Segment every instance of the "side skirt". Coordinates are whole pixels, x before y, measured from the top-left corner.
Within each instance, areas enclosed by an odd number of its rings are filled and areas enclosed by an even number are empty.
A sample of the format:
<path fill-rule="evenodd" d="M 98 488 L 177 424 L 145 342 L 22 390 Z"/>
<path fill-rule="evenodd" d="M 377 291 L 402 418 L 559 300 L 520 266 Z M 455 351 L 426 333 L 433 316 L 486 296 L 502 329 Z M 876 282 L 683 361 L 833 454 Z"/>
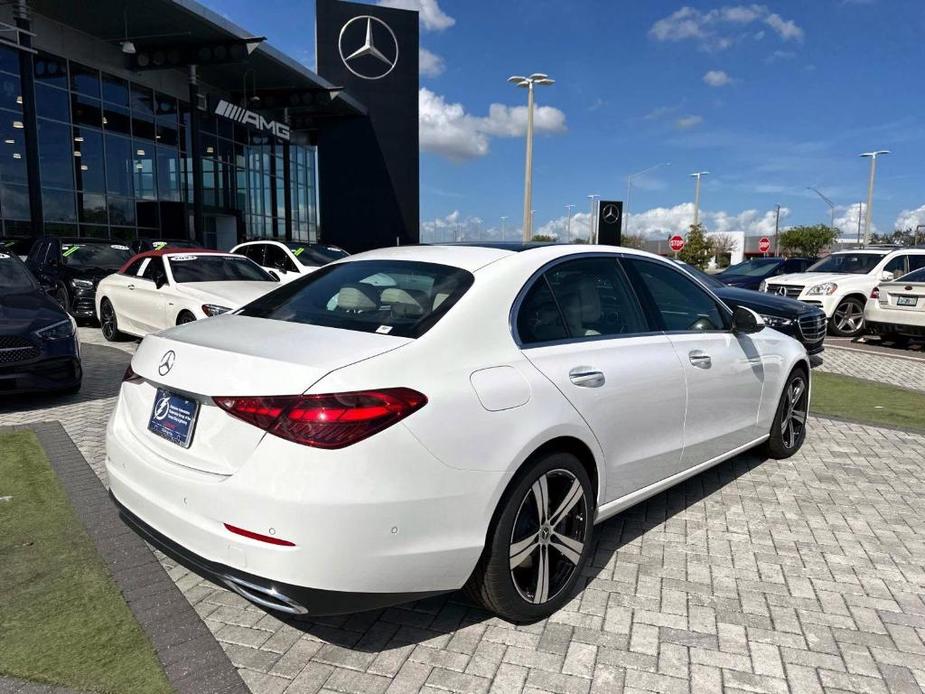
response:
<path fill-rule="evenodd" d="M 769 437 L 769 433 L 733 450 L 702 463 L 605 504 L 599 507 L 595 521 L 596 525 L 626 509 L 709 468 L 765 442 Z"/>

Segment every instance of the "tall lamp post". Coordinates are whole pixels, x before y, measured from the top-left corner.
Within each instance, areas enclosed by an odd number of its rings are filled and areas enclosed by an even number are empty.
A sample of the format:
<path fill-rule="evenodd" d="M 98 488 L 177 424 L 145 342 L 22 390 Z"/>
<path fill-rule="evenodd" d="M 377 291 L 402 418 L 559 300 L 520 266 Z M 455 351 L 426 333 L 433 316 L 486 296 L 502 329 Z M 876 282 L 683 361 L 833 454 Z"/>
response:
<path fill-rule="evenodd" d="M 547 86 L 554 84 L 554 80 L 544 73 L 534 73 L 527 77 L 515 75 L 507 80 L 519 87 L 526 88 L 528 93 L 525 175 L 523 219 L 523 241 L 529 241 L 532 237 L 532 221 L 530 212 L 532 205 L 533 149 L 534 116 L 535 102 L 534 89 L 536 85 Z"/>
<path fill-rule="evenodd" d="M 575 204 L 566 204 L 565 206 L 567 210 L 567 223 L 566 230 L 567 242 L 571 244 L 571 223 L 572 211 L 575 207 Z"/>
<path fill-rule="evenodd" d="M 830 228 L 834 229 L 835 227 L 834 223 L 835 215 L 835 205 L 832 200 L 831 200 L 816 188 L 811 186 L 807 186 L 807 189 L 813 191 L 829 206 L 830 210 Z"/>
<path fill-rule="evenodd" d="M 864 230 L 864 236 L 863 243 L 865 247 L 869 245 L 871 228 L 873 196 L 876 172 L 876 166 L 877 158 L 881 155 L 890 154 L 890 150 L 880 150 L 859 154 L 860 157 L 870 159 L 870 170 L 868 187 L 867 206 L 865 211 Z"/>
<path fill-rule="evenodd" d="M 704 175 L 709 175 L 710 171 L 702 171 L 691 173 L 690 176 L 696 178 L 694 208 L 694 219 L 693 224 L 697 225 L 699 222 L 700 202 L 701 194 L 701 180 Z"/>
<path fill-rule="evenodd" d="M 597 201 L 601 196 L 597 194 L 590 194 L 586 196 L 590 199 L 589 237 L 588 240 L 589 245 L 596 243 L 596 235 L 595 231 L 596 221 L 596 213 Z"/>
<path fill-rule="evenodd" d="M 507 216 L 501 216 L 501 241 L 505 241 L 506 227 L 506 222 L 508 218 Z"/>
<path fill-rule="evenodd" d="M 627 234 L 629 233 L 630 201 L 632 187 L 632 183 L 634 179 L 664 166 L 671 166 L 670 161 L 656 164 L 636 173 L 631 174 L 626 177 L 627 186 L 623 212 L 624 222 L 624 229 Z"/>

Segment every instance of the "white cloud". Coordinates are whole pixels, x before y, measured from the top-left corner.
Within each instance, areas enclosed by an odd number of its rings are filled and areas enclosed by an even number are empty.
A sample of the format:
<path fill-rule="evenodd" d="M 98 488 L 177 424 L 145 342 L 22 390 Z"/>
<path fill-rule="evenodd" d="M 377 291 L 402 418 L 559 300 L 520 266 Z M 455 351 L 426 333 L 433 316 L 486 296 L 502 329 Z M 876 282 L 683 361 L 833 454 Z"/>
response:
<path fill-rule="evenodd" d="M 693 220 L 694 207 L 692 201 L 667 208 L 660 207 L 637 213 L 630 211 L 628 226 L 630 233 L 653 237 L 661 237 L 669 234 L 686 232 Z M 753 208 L 736 213 L 724 211 L 713 211 L 701 210 L 700 220 L 709 232 L 721 232 L 744 231 L 748 234 L 773 234 L 775 227 L 776 210 L 759 211 Z M 782 228 L 783 221 L 790 213 L 789 208 L 781 208 Z"/>
<path fill-rule="evenodd" d="M 443 73 L 445 69 L 445 63 L 442 57 L 420 46 L 419 51 L 419 71 L 420 75 L 428 77 L 436 77 Z"/>
<path fill-rule="evenodd" d="M 534 234 L 549 236 L 562 242 L 574 241 L 578 239 L 588 240 L 590 236 L 589 230 L 590 212 L 572 214 L 570 226 L 566 215 L 550 220 L 534 229 Z"/>
<path fill-rule="evenodd" d="M 680 129 L 689 129 L 697 126 L 703 123 L 703 117 L 701 116 L 692 114 L 678 118 L 676 121 L 676 126 Z"/>
<path fill-rule="evenodd" d="M 382 6 L 401 9 L 415 10 L 419 12 L 420 21 L 425 30 L 442 31 L 454 25 L 456 20 L 448 15 L 441 9 L 437 0 L 379 0 L 378 4 Z"/>
<path fill-rule="evenodd" d="M 712 87 L 721 87 L 731 84 L 733 80 L 724 70 L 710 70 L 704 74 L 703 81 L 708 85 Z"/>
<path fill-rule="evenodd" d="M 906 209 L 901 211 L 898 216 L 895 223 L 895 229 L 903 230 L 908 229 L 915 230 L 918 225 L 925 225 L 925 204 L 915 209 Z"/>
<path fill-rule="evenodd" d="M 487 155 L 491 137 L 520 137 L 526 133 L 526 106 L 511 107 L 496 103 L 490 105 L 488 115 L 481 117 L 468 114 L 461 103 L 448 103 L 444 97 L 422 87 L 419 92 L 419 124 L 421 149 L 459 161 Z M 549 105 L 535 108 L 534 125 L 536 134 L 551 134 L 564 132 L 566 128 L 565 113 Z"/>
<path fill-rule="evenodd" d="M 752 4 L 726 7 L 704 11 L 688 6 L 684 6 L 670 15 L 655 22 L 650 29 L 649 35 L 652 39 L 663 42 L 695 41 L 702 51 L 715 51 L 726 49 L 749 34 L 745 29 L 757 23 L 771 29 L 783 41 L 801 41 L 805 33 L 793 20 L 786 20 L 763 5 Z M 764 36 L 759 27 L 752 35 L 759 40 Z"/>
<path fill-rule="evenodd" d="M 841 233 L 841 237 L 847 240 L 856 240 L 858 235 L 858 225 L 860 216 L 861 230 L 863 234 L 863 219 L 866 209 L 866 203 L 860 203 L 846 206 L 836 206 L 834 225 Z M 877 230 L 876 225 L 872 222 L 871 232 L 876 234 Z M 911 211 L 905 211 L 900 214 L 900 219 L 905 212 Z"/>
<path fill-rule="evenodd" d="M 781 61 L 790 60 L 796 58 L 796 52 L 785 50 L 776 50 L 765 58 L 764 63 L 771 64 Z"/>

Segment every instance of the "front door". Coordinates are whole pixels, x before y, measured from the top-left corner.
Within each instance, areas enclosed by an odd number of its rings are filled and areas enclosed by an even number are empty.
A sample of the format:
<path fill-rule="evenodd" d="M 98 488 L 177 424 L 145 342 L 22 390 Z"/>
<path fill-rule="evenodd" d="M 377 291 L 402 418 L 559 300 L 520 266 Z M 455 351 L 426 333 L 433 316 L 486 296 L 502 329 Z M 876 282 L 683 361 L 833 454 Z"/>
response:
<path fill-rule="evenodd" d="M 662 325 L 680 361 L 686 381 L 688 397 L 685 420 L 684 451 L 679 470 L 688 468 L 721 455 L 753 441 L 764 433 L 757 429 L 758 413 L 765 380 L 763 364 L 759 353 L 749 335 L 734 335 L 730 329 L 730 313 L 711 294 L 686 273 L 667 264 L 635 257 L 625 259 L 624 263 L 634 280 L 634 285 Z"/>
<path fill-rule="evenodd" d="M 678 468 L 682 450 L 685 388 L 681 365 L 667 336 L 652 331 L 614 255 L 596 255 L 557 263 L 532 283 L 518 310 L 517 329 L 524 355 L 556 386 L 587 423 L 604 451 L 607 481 L 601 502 L 609 502 L 669 476 Z"/>

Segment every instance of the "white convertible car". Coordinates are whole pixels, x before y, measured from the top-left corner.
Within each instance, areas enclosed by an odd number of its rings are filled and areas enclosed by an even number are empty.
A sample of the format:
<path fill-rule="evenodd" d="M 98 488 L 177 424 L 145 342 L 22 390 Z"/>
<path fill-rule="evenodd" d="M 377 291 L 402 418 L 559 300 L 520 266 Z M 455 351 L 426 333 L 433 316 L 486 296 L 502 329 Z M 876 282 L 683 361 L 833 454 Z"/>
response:
<path fill-rule="evenodd" d="M 673 263 L 647 253 L 611 247 L 558 245 L 516 250 L 484 247 L 421 246 L 380 249 L 338 261 L 259 299 L 235 313 L 151 335 L 141 343 L 126 374 L 106 435 L 106 464 L 111 492 L 126 522 L 150 542 L 255 603 L 284 613 L 313 616 L 371 609 L 465 587 L 481 604 L 510 620 L 531 622 L 547 617 L 584 585 L 594 524 L 725 459 L 762 444 L 770 457 L 791 457 L 805 441 L 810 375 L 807 353 L 799 342 L 764 325 L 759 315 L 745 308 L 730 310 L 704 285 Z"/>
<path fill-rule="evenodd" d="M 96 292 L 96 307 L 103 335 L 108 341 L 115 341 L 125 334 L 139 337 L 174 326 L 234 310 L 281 286 L 267 272 L 243 256 L 206 250 L 176 249 L 164 249 L 142 253 L 133 257 L 116 273 L 101 279 Z"/>

